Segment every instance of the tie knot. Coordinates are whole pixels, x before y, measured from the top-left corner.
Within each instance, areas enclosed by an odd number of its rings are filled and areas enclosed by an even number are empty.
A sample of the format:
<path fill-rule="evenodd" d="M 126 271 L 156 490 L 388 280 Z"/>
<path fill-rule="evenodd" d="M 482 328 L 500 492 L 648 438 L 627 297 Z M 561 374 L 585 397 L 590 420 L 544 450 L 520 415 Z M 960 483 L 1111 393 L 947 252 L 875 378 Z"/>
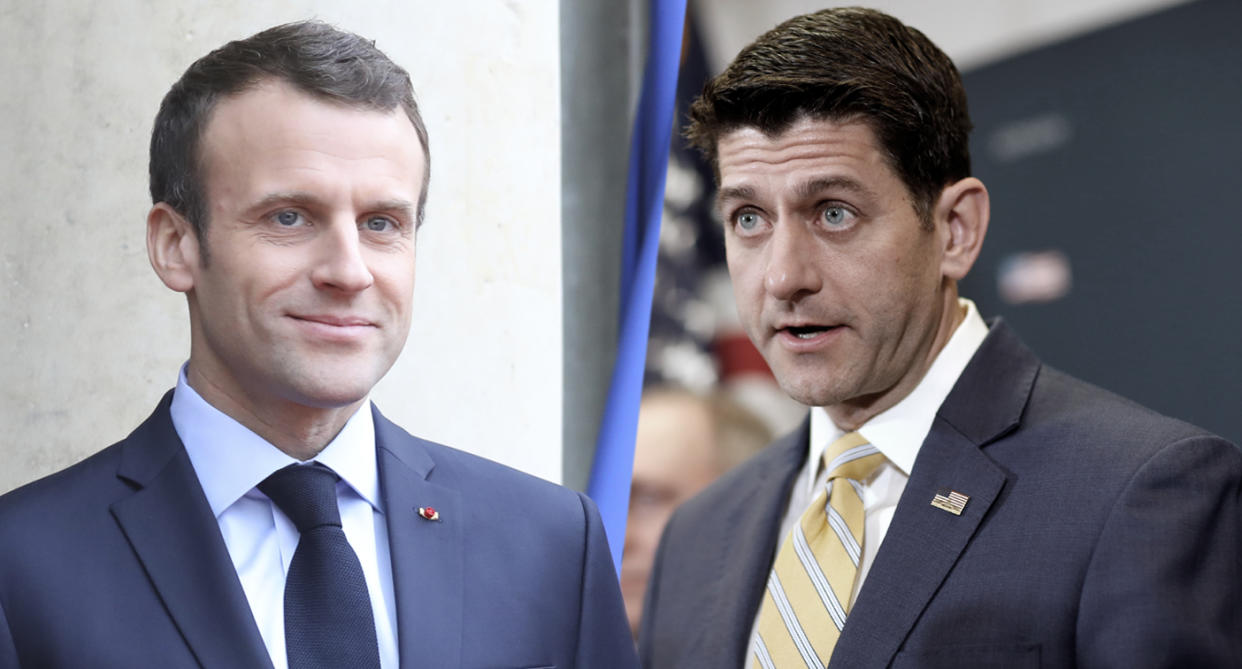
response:
<path fill-rule="evenodd" d="M 844 435 L 828 446 L 823 455 L 823 465 L 828 472 L 828 480 L 843 478 L 858 481 L 865 481 L 885 460 L 883 454 L 873 446 L 858 432 L 851 432 Z"/>
<path fill-rule="evenodd" d="M 294 524 L 301 534 L 313 528 L 328 525 L 340 526 L 341 522 L 335 487 L 339 477 L 330 469 L 317 463 L 310 465 L 293 464 L 274 472 L 258 485 L 259 490 L 268 496 Z"/>

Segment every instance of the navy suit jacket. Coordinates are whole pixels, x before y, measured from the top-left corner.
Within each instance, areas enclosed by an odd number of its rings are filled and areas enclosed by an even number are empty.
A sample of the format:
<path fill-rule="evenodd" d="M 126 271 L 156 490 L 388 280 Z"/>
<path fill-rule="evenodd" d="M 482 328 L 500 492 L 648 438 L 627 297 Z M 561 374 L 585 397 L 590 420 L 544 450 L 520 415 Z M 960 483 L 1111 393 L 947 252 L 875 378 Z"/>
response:
<path fill-rule="evenodd" d="M 1242 451 L 1219 438 L 1044 367 L 1004 324 L 996 323 L 940 409 L 918 455 L 888 531 L 833 653 L 830 667 L 1242 667 Z M 679 508 L 666 528 L 650 583 L 640 639 L 641 662 L 648 668 L 740 668 L 778 542 L 779 527 L 794 478 L 806 458 L 809 424 L 804 424 Z M 970 496 L 960 517 L 929 505 L 942 488 Z"/>
<path fill-rule="evenodd" d="M 72 467 L 0 497 L 0 668 L 160 667 L 255 668 L 272 666 L 214 518 L 169 416 L 170 392 L 151 416 L 127 438 Z M 392 560 L 402 668 L 511 667 L 633 667 L 637 663 L 598 511 L 585 496 L 486 460 L 411 436 L 374 411 L 378 465 Z M 434 506 L 442 520 L 431 522 L 416 514 L 418 506 Z"/>

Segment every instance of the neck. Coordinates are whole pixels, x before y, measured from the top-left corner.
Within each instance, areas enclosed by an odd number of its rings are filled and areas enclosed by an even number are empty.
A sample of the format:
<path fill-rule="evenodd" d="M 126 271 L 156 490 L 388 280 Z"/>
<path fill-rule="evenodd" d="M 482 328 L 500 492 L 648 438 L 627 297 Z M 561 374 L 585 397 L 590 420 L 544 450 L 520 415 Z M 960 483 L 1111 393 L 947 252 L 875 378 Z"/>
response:
<path fill-rule="evenodd" d="M 214 382 L 210 375 L 197 370 L 192 361 L 187 369 L 187 382 L 206 402 L 258 435 L 283 452 L 300 461 L 310 460 L 319 454 L 336 436 L 364 402 L 365 398 L 345 406 L 324 408 L 309 406 L 292 401 L 279 399 L 262 401 L 238 392 L 231 392 L 224 385 Z"/>

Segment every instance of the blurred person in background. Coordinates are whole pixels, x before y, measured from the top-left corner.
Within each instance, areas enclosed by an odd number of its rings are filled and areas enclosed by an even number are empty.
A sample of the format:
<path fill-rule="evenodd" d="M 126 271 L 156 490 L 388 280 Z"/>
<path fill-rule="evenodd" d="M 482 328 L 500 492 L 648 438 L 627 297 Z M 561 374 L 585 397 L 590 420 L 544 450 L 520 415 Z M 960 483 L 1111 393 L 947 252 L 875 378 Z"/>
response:
<path fill-rule="evenodd" d="M 673 387 L 654 387 L 644 391 L 639 414 L 632 485 L 621 574 L 621 587 L 631 628 L 637 639 L 646 587 L 660 536 L 669 517 L 680 504 L 693 496 L 725 472 L 761 450 L 773 436 L 762 420 L 722 392 L 704 395 Z"/>

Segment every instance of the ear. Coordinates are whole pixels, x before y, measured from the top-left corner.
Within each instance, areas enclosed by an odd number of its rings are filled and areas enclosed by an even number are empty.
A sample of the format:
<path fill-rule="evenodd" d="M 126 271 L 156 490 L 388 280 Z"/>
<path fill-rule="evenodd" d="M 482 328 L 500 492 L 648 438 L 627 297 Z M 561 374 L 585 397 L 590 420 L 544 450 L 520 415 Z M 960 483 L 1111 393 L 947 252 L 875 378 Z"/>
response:
<path fill-rule="evenodd" d="M 187 292 L 192 289 L 201 263 L 201 251 L 197 237 L 192 225 L 168 204 L 161 202 L 152 207 L 148 215 L 146 240 L 149 260 L 154 270 L 166 286 L 177 292 Z"/>
<path fill-rule="evenodd" d="M 941 272 L 944 277 L 958 281 L 965 277 L 978 257 L 988 226 L 990 215 L 990 200 L 985 186 L 978 178 L 969 177 L 946 186 L 936 204 L 934 216 L 938 228 L 945 230 L 944 249 L 941 264 Z"/>

